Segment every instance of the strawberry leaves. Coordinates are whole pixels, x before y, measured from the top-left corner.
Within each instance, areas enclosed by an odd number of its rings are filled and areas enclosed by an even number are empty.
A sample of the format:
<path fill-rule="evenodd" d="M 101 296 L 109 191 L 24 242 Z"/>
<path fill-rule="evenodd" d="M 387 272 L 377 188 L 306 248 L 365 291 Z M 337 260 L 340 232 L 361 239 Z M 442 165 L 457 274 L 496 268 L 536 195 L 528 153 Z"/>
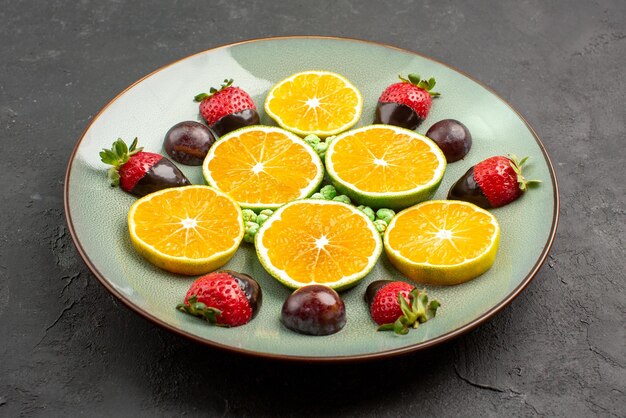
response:
<path fill-rule="evenodd" d="M 508 156 L 510 161 L 510 165 L 516 174 L 520 190 L 525 191 L 530 187 L 536 186 L 540 184 L 542 180 L 526 180 L 522 174 L 522 168 L 524 164 L 525 164 L 529 157 L 524 157 L 520 160 L 513 154 Z"/>
<path fill-rule="evenodd" d="M 436 81 L 434 77 L 429 78 L 428 80 L 422 79 L 420 75 L 414 73 L 410 73 L 405 79 L 402 75 L 399 75 L 399 79 L 404 82 L 412 84 L 419 88 L 423 89 L 429 93 L 431 97 L 439 97 L 440 93 L 432 91 L 430 90 L 436 85 Z"/>
<path fill-rule="evenodd" d="M 201 93 L 195 96 L 194 97 L 194 101 L 199 102 L 201 102 L 206 99 L 221 91 L 227 89 L 225 88 L 231 87 L 234 81 L 233 79 L 224 79 L 224 80 L 219 89 L 218 89 L 214 87 L 210 87 L 208 95 L 207 93 Z"/>
<path fill-rule="evenodd" d="M 412 73 L 408 75 L 408 82 L 410 82 L 412 84 L 417 85 L 420 83 L 421 79 L 422 78 L 418 75 L 414 73 Z M 407 81 L 401 76 L 399 76 L 400 79 L 404 81 Z"/>
<path fill-rule="evenodd" d="M 194 296 L 189 297 L 186 304 L 177 304 L 176 309 L 187 314 L 198 317 L 207 321 L 212 324 L 228 327 L 228 325 L 220 324 L 217 323 L 217 317 L 223 313 L 220 310 L 212 307 L 207 307 L 205 303 L 199 302 L 196 295 L 192 295 Z"/>
<path fill-rule="evenodd" d="M 129 148 L 126 144 L 120 137 L 112 145 L 112 149 L 103 149 L 99 154 L 103 163 L 115 166 L 113 167 L 118 167 L 124 164 L 133 155 L 143 150 L 143 148 L 137 148 L 138 139 L 136 137 Z"/>
<path fill-rule="evenodd" d="M 103 149 L 99 154 L 102 162 L 113 166 L 107 171 L 107 176 L 114 187 L 119 185 L 120 177 L 118 171 L 120 167 L 128 161 L 130 157 L 142 151 L 143 147 L 137 148 L 138 138 L 135 138 L 129 147 L 121 138 L 118 138 L 112 145 L 111 149 Z"/>
<path fill-rule="evenodd" d="M 418 289 L 413 289 L 409 294 L 410 303 L 403 297 L 401 293 L 398 293 L 398 301 L 403 315 L 398 318 L 394 323 L 384 324 L 378 327 L 378 331 L 389 331 L 393 330 L 396 334 L 403 335 L 408 333 L 410 327 L 414 328 L 418 328 L 419 324 L 423 323 L 436 316 L 436 312 L 440 305 L 440 302 L 434 299 L 429 302 L 428 296 L 425 291 L 419 292 Z"/>

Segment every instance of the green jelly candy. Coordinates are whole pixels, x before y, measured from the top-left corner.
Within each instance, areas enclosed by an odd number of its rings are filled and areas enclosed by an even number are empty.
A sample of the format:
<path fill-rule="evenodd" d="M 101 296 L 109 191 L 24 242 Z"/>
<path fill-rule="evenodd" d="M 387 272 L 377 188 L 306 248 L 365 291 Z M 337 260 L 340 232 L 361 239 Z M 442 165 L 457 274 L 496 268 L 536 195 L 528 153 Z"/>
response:
<path fill-rule="evenodd" d="M 374 221 L 376 217 L 374 212 L 370 207 L 362 205 L 360 205 L 356 208 L 366 214 L 367 217 L 372 221 Z"/>
<path fill-rule="evenodd" d="M 375 215 L 374 210 L 369 207 L 365 206 L 362 210 L 362 212 L 366 214 L 371 221 L 375 221 L 376 216 Z"/>
<path fill-rule="evenodd" d="M 313 147 L 315 151 L 320 157 L 320 158 L 324 159 L 326 151 L 329 145 L 323 142 L 321 142 L 319 143 L 314 145 Z"/>
<path fill-rule="evenodd" d="M 395 215 L 395 212 L 391 209 L 381 208 L 383 209 L 379 209 L 376 213 L 376 217 L 384 221 L 388 224 L 390 223 L 392 219 Z"/>
<path fill-rule="evenodd" d="M 255 222 L 247 221 L 244 225 L 244 235 L 243 240 L 246 242 L 250 243 L 254 243 L 254 238 L 259 229 L 259 225 Z"/>
<path fill-rule="evenodd" d="M 269 209 L 263 209 L 257 216 L 256 223 L 260 226 L 273 214 L 273 210 Z"/>
<path fill-rule="evenodd" d="M 374 222 L 374 224 L 376 228 L 381 234 L 384 233 L 388 225 L 384 220 L 380 219 L 376 219 Z"/>
<path fill-rule="evenodd" d="M 255 212 L 249 209 L 242 209 L 243 217 L 244 222 L 256 222 L 257 216 Z"/>
<path fill-rule="evenodd" d="M 337 192 L 334 186 L 330 185 L 325 185 L 327 186 L 322 187 L 319 193 L 323 196 L 323 198 L 327 200 L 331 200 L 335 197 L 337 196 Z"/>
<path fill-rule="evenodd" d="M 345 195 L 337 195 L 339 196 L 335 196 L 332 200 L 342 202 L 347 204 L 351 204 L 351 201 L 349 197 Z"/>
<path fill-rule="evenodd" d="M 313 134 L 310 134 L 303 138 L 303 140 L 313 147 L 321 142 L 320 138 L 317 136 Z"/>

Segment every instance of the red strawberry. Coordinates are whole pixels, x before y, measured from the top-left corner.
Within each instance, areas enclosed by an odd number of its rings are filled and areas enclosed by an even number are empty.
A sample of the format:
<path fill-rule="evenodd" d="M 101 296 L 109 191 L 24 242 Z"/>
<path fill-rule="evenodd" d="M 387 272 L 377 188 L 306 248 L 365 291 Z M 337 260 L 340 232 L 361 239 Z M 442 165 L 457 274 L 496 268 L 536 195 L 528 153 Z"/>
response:
<path fill-rule="evenodd" d="M 199 317 L 219 326 L 233 327 L 243 325 L 250 321 L 260 307 L 262 298 L 261 289 L 257 282 L 248 275 L 228 270 L 224 270 L 207 274 L 199 278 L 192 284 L 185 297 L 184 303 L 177 306 L 178 310 L 191 315 Z"/>
<path fill-rule="evenodd" d="M 137 138 L 135 138 L 130 147 L 120 138 L 113 143 L 112 149 L 103 149 L 100 153 L 101 161 L 112 166 L 108 172 L 108 177 L 114 187 L 119 185 L 123 190 L 137 196 L 142 196 L 165 188 L 182 186 L 191 184 L 181 171 L 168 159 L 159 154 L 144 152 L 142 148 L 137 148 Z"/>
<path fill-rule="evenodd" d="M 379 326 L 378 331 L 393 330 L 398 334 L 407 334 L 410 327 L 417 328 L 420 324 L 434 317 L 440 304 L 437 300 L 428 301 L 428 297 L 424 291 L 420 292 L 413 286 L 405 282 L 385 280 L 380 280 L 371 283 L 366 290 L 365 299 L 369 306 L 372 318 Z"/>
<path fill-rule="evenodd" d="M 441 95 L 430 90 L 436 85 L 434 77 L 427 80 L 422 80 L 418 74 L 409 74 L 407 79 L 400 76 L 401 82 L 393 84 L 386 88 L 381 95 L 377 103 L 375 123 L 380 123 L 394 125 L 413 130 L 427 117 L 432 104 L 432 98 Z"/>
<path fill-rule="evenodd" d="M 448 200 L 462 200 L 470 202 L 487 209 L 503 206 L 519 198 L 529 187 L 541 182 L 537 180 L 526 180 L 522 174 L 522 167 L 529 157 L 519 160 L 512 154 L 510 157 L 498 156 L 491 157 L 477 164 L 468 170 L 451 188 L 448 195 Z"/>
<path fill-rule="evenodd" d="M 194 100 L 200 103 L 199 109 L 201 115 L 210 127 L 219 137 L 233 130 L 246 126 L 259 124 L 260 119 L 253 101 L 249 94 L 239 87 L 232 87 L 233 80 L 224 80 L 219 90 L 211 86 L 209 94 L 203 93 L 196 95 Z"/>

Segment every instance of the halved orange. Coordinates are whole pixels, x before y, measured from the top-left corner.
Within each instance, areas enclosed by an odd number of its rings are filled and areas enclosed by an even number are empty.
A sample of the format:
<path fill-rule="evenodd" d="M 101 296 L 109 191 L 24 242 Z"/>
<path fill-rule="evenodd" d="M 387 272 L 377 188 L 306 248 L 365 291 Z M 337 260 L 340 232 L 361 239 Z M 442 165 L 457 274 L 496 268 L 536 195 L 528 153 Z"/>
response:
<path fill-rule="evenodd" d="M 385 249 L 390 261 L 397 269 L 408 277 L 419 282 L 438 285 L 451 285 L 461 283 L 474 278 L 484 273 L 493 265 L 499 244 L 500 228 L 496 219 L 491 213 L 468 202 L 456 201 L 428 201 L 404 210 L 396 215 L 389 224 L 384 236 Z"/>
<path fill-rule="evenodd" d="M 342 193 L 348 195 L 354 202 L 376 208 L 386 207 L 394 209 L 401 209 L 431 198 L 441 182 L 446 166 L 446 159 L 439 147 L 430 139 L 413 131 L 389 125 L 371 125 L 346 132 L 338 136 L 330 143 L 325 157 L 326 169 L 336 188 Z"/>
<path fill-rule="evenodd" d="M 171 272 L 189 275 L 198 275 L 214 270 L 222 266 L 232 258 L 241 242 L 244 234 L 242 211 L 235 201 L 225 194 L 207 186 L 189 186 L 165 189 L 145 196 L 135 202 L 131 207 L 128 214 L 128 224 L 131 241 L 138 252 L 154 265 Z"/>
<path fill-rule="evenodd" d="M 363 104 L 362 96 L 356 87 L 344 77 L 336 73 L 325 71 L 305 71 L 291 76 L 277 83 L 268 93 L 265 103 L 265 109 L 268 115 L 282 127 L 300 135 L 314 134 L 322 138 L 340 133 L 355 125 L 361 115 Z"/>
<path fill-rule="evenodd" d="M 203 174 L 208 184 L 227 193 L 243 207 L 253 209 L 275 209 L 288 202 L 310 196 L 317 188 L 322 180 L 324 172 L 322 163 L 316 152 L 300 138 L 293 134 L 280 128 L 267 126 L 251 126 L 234 131 L 224 136 L 210 148 L 203 165 Z"/>
<path fill-rule="evenodd" d="M 381 238 L 374 225 L 366 215 L 354 207 L 340 202 L 317 200 L 303 200 L 290 203 L 277 210 L 260 228 L 255 237 L 255 244 L 258 257 L 265 269 L 280 282 L 291 288 L 297 288 L 311 284 L 322 284 L 338 290 L 353 286 L 373 268 L 382 250 Z"/>

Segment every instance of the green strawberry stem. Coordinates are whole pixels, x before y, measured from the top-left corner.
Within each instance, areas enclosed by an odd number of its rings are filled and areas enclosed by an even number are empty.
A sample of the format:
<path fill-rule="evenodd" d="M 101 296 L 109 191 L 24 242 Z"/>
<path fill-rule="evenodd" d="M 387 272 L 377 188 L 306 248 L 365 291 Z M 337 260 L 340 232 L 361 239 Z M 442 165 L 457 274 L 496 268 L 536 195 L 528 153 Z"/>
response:
<path fill-rule="evenodd" d="M 525 157 L 520 160 L 513 153 L 507 157 L 509 158 L 511 167 L 515 171 L 520 190 L 525 191 L 530 187 L 534 187 L 541 183 L 541 180 L 526 180 L 522 174 L 522 169 L 529 157 Z"/>
<path fill-rule="evenodd" d="M 129 148 L 127 144 L 119 137 L 112 145 L 111 149 L 103 149 L 99 154 L 103 163 L 108 164 L 113 166 L 108 170 L 107 175 L 113 187 L 118 186 L 120 177 L 119 174 L 119 168 L 128 161 L 130 157 L 142 151 L 143 147 L 137 148 L 138 138 L 135 137 Z"/>
<path fill-rule="evenodd" d="M 419 324 L 427 321 L 435 317 L 437 309 L 441 306 L 438 300 L 433 300 L 429 301 L 425 290 L 419 292 L 418 289 L 414 289 L 409 293 L 410 305 L 400 292 L 398 295 L 398 301 L 403 315 L 398 318 L 394 323 L 384 324 L 378 327 L 378 331 L 389 331 L 393 330 L 396 334 L 403 335 L 407 334 L 410 327 L 418 328 Z"/>
<path fill-rule="evenodd" d="M 225 89 L 229 87 L 233 84 L 234 79 L 224 79 L 224 80 L 219 89 L 213 88 L 215 87 L 210 87 L 209 94 L 205 93 L 201 93 L 194 96 L 194 101 L 198 102 L 202 102 L 204 100 Z"/>
<path fill-rule="evenodd" d="M 187 299 L 188 304 L 177 304 L 176 309 L 187 314 L 198 317 L 207 321 L 212 324 L 218 325 L 227 327 L 227 325 L 221 324 L 217 324 L 217 317 L 221 315 L 222 312 L 218 309 L 212 307 L 208 307 L 203 303 L 197 301 L 197 296 L 193 295 Z"/>
<path fill-rule="evenodd" d="M 434 86 L 436 85 L 436 81 L 434 77 L 429 78 L 428 80 L 424 79 L 421 79 L 420 75 L 414 73 L 410 73 L 405 79 L 402 75 L 399 75 L 399 79 L 403 82 L 409 83 L 414 85 L 428 92 L 431 97 L 439 97 L 441 93 L 431 91 Z"/>

